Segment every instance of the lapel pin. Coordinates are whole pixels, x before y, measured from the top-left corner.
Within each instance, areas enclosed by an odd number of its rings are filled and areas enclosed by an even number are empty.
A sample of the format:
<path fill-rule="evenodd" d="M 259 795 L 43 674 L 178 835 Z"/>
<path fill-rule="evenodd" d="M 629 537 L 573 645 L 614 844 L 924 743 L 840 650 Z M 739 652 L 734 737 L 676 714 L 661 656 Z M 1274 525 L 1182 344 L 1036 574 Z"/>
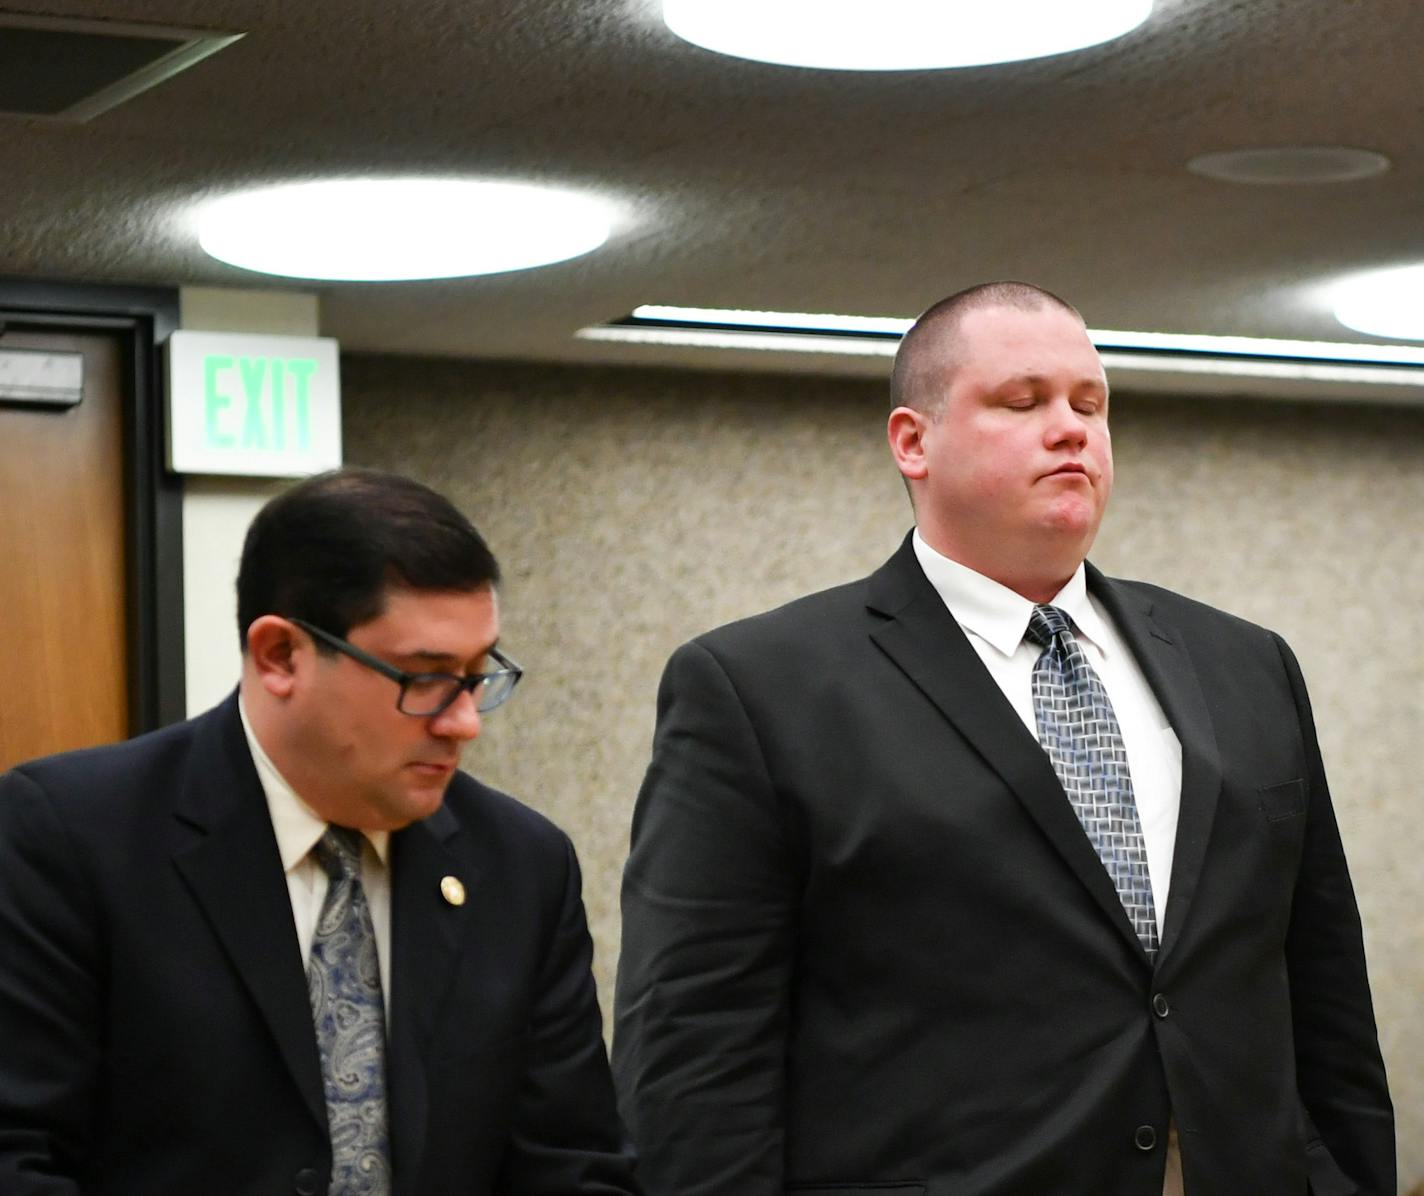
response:
<path fill-rule="evenodd" d="M 443 898 L 449 905 L 458 907 L 464 905 L 466 898 L 466 891 L 462 882 L 454 876 L 446 875 L 440 881 L 440 891 Z"/>

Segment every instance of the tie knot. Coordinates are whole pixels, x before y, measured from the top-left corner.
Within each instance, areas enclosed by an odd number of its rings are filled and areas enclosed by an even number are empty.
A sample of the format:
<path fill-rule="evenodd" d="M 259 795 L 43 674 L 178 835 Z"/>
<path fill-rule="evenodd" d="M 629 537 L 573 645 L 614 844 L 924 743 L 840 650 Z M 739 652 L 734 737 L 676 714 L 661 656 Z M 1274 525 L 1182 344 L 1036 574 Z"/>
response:
<path fill-rule="evenodd" d="M 1025 638 L 1045 648 L 1049 647 L 1054 640 L 1068 632 L 1070 623 L 1066 615 L 1054 606 L 1044 604 L 1035 606 L 1031 614 L 1025 634 Z"/>
<path fill-rule="evenodd" d="M 330 825 L 312 850 L 313 856 L 332 880 L 359 876 L 362 847 L 362 833 L 352 828 Z"/>

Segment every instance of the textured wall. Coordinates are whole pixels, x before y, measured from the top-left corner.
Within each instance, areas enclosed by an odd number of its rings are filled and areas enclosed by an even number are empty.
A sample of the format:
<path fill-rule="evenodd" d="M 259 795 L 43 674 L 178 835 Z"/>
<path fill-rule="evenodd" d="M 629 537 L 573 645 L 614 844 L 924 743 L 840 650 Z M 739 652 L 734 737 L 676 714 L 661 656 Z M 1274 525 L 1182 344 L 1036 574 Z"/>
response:
<path fill-rule="evenodd" d="M 471 770 L 550 814 L 573 835 L 583 860 L 601 992 L 608 1008 L 618 941 L 617 892 L 631 806 L 650 747 L 655 688 L 665 657 L 684 639 L 710 626 L 867 572 L 892 551 L 909 523 L 908 505 L 883 443 L 884 387 L 846 380 L 558 368 L 353 356 L 343 360 L 348 460 L 407 472 L 449 494 L 472 516 L 504 563 L 504 644 L 530 674 L 515 703 L 490 718 L 468 761 Z M 1424 1026 L 1416 1013 L 1424 983 L 1424 816 L 1418 776 L 1403 763 L 1424 739 L 1424 468 L 1424 412 L 1118 396 L 1114 412 L 1118 489 L 1093 559 L 1111 573 L 1156 581 L 1273 627 L 1292 641 L 1310 682 L 1324 751 L 1365 921 L 1378 1014 L 1400 1121 L 1402 1182 L 1424 1181 Z"/>

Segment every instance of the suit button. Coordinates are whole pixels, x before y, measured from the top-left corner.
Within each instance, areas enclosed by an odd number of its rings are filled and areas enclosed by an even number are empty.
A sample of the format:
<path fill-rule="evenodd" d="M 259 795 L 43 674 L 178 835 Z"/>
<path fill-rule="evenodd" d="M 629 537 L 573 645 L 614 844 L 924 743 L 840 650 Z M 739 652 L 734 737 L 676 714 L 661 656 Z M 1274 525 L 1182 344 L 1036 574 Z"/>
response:
<path fill-rule="evenodd" d="M 316 1196 L 319 1190 L 320 1184 L 319 1172 L 312 1168 L 302 1168 L 294 1175 L 294 1191 L 297 1196 Z"/>
<path fill-rule="evenodd" d="M 1168 1001 L 1164 994 L 1158 993 L 1152 998 L 1152 1008 L 1157 1017 L 1162 1018 L 1166 1018 L 1170 1012 L 1170 1006 Z"/>
<path fill-rule="evenodd" d="M 1155 1129 L 1150 1125 L 1140 1125 L 1134 1133 L 1134 1144 L 1140 1150 L 1146 1152 L 1152 1151 L 1156 1144 L 1156 1136 Z"/>

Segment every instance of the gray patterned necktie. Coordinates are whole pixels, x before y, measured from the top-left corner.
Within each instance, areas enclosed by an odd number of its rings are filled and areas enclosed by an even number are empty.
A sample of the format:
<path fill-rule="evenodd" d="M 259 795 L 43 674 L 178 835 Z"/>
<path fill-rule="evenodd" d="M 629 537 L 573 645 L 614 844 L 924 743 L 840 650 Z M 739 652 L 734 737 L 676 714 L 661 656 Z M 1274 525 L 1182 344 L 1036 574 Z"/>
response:
<path fill-rule="evenodd" d="M 1077 815 L 1113 883 L 1146 953 L 1153 958 L 1159 942 L 1144 839 L 1120 727 L 1105 689 L 1073 635 L 1064 612 L 1050 605 L 1037 605 L 1032 613 L 1025 638 L 1045 648 L 1032 670 L 1032 695 L 1040 741 Z"/>
<path fill-rule="evenodd" d="M 333 1163 L 329 1196 L 388 1196 L 391 1187 L 386 1092 L 384 1009 L 376 944 L 369 908 L 360 878 L 362 837 L 359 831 L 330 825 L 311 854 L 331 878 L 312 942 L 308 972 L 308 984 L 321 1059 Z"/>

